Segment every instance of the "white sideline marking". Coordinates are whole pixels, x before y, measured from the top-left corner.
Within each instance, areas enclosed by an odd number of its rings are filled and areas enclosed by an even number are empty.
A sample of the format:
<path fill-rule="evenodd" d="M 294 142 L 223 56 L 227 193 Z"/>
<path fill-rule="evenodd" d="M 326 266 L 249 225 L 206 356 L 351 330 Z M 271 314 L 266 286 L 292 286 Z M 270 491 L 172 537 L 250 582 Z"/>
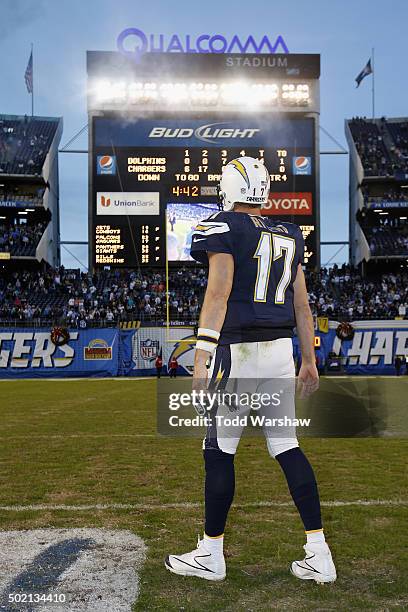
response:
<path fill-rule="evenodd" d="M 140 503 L 133 504 L 119 503 L 97 504 L 68 505 L 64 504 L 36 504 L 22 505 L 0 506 L 0 511 L 13 511 L 17 512 L 32 511 L 60 510 L 65 511 L 79 511 L 112 510 L 141 510 L 176 509 L 186 509 L 201 508 L 204 504 L 200 502 L 171 502 L 162 504 L 148 504 Z M 408 500 L 373 500 L 342 500 L 322 501 L 321 505 L 325 507 L 371 506 L 408 506 Z M 289 507 L 293 506 L 293 502 L 255 501 L 253 502 L 235 503 L 234 508 Z"/>
<path fill-rule="evenodd" d="M 14 531 L 0 531 L 0 597 L 2 610 L 34 610 L 44 612 L 130 612 L 134 603 L 138 597 L 140 585 L 139 573 L 146 556 L 146 546 L 141 538 L 127 530 L 92 528 L 52 529 L 54 528 Z M 15 603 L 8 606 L 9 594 L 18 593 L 30 583 L 34 585 L 32 591 L 66 598 L 65 602 L 52 602 L 29 605 Z M 62 564 L 64 550 L 57 551 L 59 545 L 76 541 L 84 543 L 83 548 L 76 557 Z M 58 563 L 59 569 L 52 571 Z"/>
<path fill-rule="evenodd" d="M 37 434 L 23 435 L 0 436 L 0 440 L 29 439 L 55 439 L 78 438 L 128 438 L 151 437 L 159 438 L 158 434 L 154 433 L 121 434 L 102 434 L 82 433 L 77 434 Z"/>

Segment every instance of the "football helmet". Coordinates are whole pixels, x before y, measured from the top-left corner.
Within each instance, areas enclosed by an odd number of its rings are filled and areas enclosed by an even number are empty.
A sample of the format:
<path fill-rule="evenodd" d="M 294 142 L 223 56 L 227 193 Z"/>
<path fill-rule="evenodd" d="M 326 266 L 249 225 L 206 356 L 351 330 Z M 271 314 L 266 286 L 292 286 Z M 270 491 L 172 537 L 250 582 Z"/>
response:
<path fill-rule="evenodd" d="M 257 208 L 267 203 L 270 187 L 270 175 L 262 160 L 247 156 L 234 159 L 222 167 L 222 175 L 218 189 L 219 203 L 221 210 L 230 211 L 233 209 L 235 203 L 242 203 Z"/>

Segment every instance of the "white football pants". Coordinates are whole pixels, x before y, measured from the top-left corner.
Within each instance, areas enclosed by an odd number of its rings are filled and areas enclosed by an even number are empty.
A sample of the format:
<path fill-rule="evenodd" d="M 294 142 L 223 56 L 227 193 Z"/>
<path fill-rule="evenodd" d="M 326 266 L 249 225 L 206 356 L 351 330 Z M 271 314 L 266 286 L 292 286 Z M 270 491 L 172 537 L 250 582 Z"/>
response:
<path fill-rule="evenodd" d="M 209 372 L 211 392 L 224 393 L 224 401 L 218 402 L 211 412 L 211 424 L 208 428 L 206 437 L 203 443 L 203 449 L 216 448 L 226 453 L 235 454 L 242 434 L 247 423 L 253 424 L 253 417 L 258 418 L 266 439 L 268 451 L 272 457 L 298 446 L 295 426 L 287 424 L 295 418 L 295 371 L 292 342 L 291 338 L 283 338 L 271 341 L 234 344 L 217 347 Z M 268 398 L 274 399 L 267 406 Z"/>

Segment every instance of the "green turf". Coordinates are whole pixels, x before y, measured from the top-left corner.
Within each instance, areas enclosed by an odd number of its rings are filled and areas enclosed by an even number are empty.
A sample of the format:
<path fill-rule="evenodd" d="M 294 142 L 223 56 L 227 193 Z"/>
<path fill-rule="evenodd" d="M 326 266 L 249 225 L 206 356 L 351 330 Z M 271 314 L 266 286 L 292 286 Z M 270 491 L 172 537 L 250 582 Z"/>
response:
<path fill-rule="evenodd" d="M 258 501 L 289 502 L 290 498 L 278 464 L 270 459 L 261 438 L 243 438 L 236 460 L 237 484 L 236 503 L 231 512 L 226 539 L 228 577 L 224 583 L 214 584 L 172 575 L 163 568 L 163 557 L 170 552 L 185 552 L 194 546 L 197 534 L 202 531 L 202 506 L 171 508 L 162 504 L 202 501 L 203 466 L 199 439 L 162 438 L 156 435 L 155 407 L 156 397 L 155 381 L 20 381 L 0 383 L 0 505 L 59 504 L 69 505 L 122 503 L 145 504 L 144 508 L 88 511 L 46 510 L 0 511 L 0 529 L 74 526 L 128 528 L 144 538 L 149 548 L 141 579 L 141 594 L 134 610 L 240 610 L 375 610 L 408 609 L 406 544 L 408 537 L 407 505 L 323 507 L 323 513 L 327 536 L 337 562 L 339 577 L 334 585 L 321 586 L 297 581 L 287 572 L 290 561 L 301 556 L 304 535 L 296 511 L 290 506 L 258 507 Z M 302 444 L 315 468 L 323 501 L 385 500 L 408 500 L 406 464 L 407 442 L 385 428 L 385 437 L 348 439 L 304 439 Z M 407 396 L 408 380 L 382 379 L 380 396 L 400 414 Z"/>

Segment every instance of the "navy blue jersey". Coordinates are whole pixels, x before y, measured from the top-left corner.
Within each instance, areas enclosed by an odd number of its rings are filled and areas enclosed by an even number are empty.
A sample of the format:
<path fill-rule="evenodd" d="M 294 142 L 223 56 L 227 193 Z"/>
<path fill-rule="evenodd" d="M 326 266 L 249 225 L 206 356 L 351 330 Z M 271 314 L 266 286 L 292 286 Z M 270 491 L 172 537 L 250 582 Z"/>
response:
<path fill-rule="evenodd" d="M 295 324 L 293 296 L 294 292 L 293 284 L 299 263 L 303 263 L 304 241 L 300 228 L 294 224 L 281 221 L 271 217 L 264 217 L 245 213 L 221 212 L 212 215 L 206 220 L 197 225 L 192 239 L 191 256 L 196 260 L 205 264 L 208 260 L 208 252 L 232 254 L 234 261 L 234 274 L 232 290 L 228 300 L 227 311 L 219 342 L 223 344 L 246 342 L 265 341 L 283 337 L 292 337 Z"/>

